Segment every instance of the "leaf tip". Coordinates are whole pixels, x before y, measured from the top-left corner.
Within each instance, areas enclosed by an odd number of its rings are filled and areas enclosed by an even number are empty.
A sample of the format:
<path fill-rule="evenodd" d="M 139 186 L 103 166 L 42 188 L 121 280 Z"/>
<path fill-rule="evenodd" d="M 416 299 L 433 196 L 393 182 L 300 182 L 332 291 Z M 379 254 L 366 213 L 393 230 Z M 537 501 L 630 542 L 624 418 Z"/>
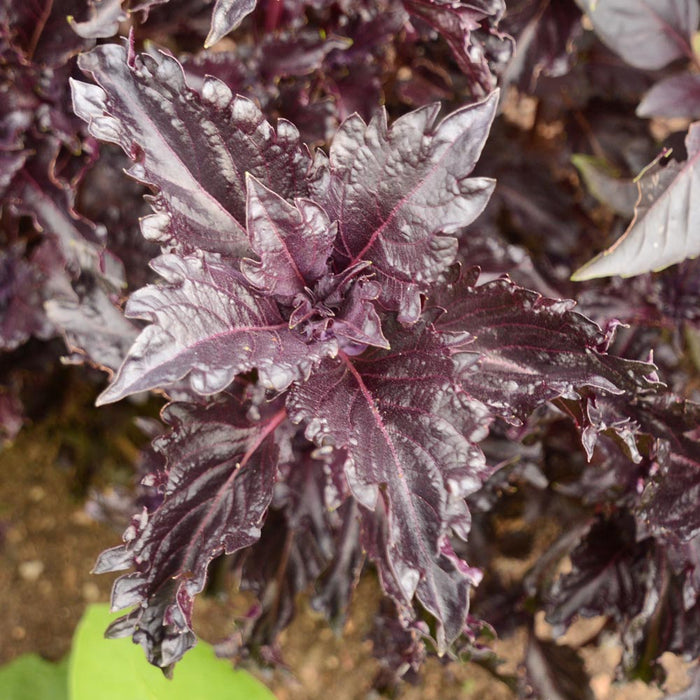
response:
<path fill-rule="evenodd" d="M 582 282 L 605 277 L 611 276 L 615 273 L 607 271 L 600 262 L 606 255 L 607 251 L 600 253 L 574 271 L 570 277 L 570 281 L 577 282 Z"/>
<path fill-rule="evenodd" d="M 579 268 L 574 272 L 570 276 L 570 281 L 575 282 L 581 282 L 586 281 L 591 278 L 589 278 L 586 273 L 586 269 L 588 266 L 588 264 L 585 264 Z"/>
<path fill-rule="evenodd" d="M 102 392 L 98 396 L 95 401 L 95 406 L 98 407 L 112 403 L 117 402 L 121 397 L 120 393 L 115 395 L 114 389 L 114 385 L 110 385 Z"/>

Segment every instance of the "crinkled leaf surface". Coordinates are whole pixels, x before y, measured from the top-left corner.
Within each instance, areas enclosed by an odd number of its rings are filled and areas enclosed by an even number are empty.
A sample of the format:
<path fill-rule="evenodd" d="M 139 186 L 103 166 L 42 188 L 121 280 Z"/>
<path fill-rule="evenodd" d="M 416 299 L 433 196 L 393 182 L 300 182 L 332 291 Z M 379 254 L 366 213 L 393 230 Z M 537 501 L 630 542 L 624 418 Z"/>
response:
<path fill-rule="evenodd" d="M 108 633 L 115 637 L 130 634 L 144 647 L 151 662 L 168 670 L 195 641 L 191 626 L 192 598 L 204 588 L 208 564 L 220 554 L 234 552 L 256 541 L 273 492 L 278 454 L 273 433 L 287 414 L 272 403 L 257 409 L 238 392 L 204 406 L 173 404 L 166 408 L 163 418 L 171 425 L 171 432 L 156 440 L 155 447 L 166 459 L 167 478 L 162 505 L 153 513 L 136 517 L 124 535 L 125 545 L 102 552 L 95 567 L 95 572 L 114 571 L 134 567 L 135 571 L 119 578 L 113 587 L 112 608 L 117 610 L 139 605 L 133 612 L 112 624 Z"/>
<path fill-rule="evenodd" d="M 252 291 L 238 271 L 215 258 L 193 255 L 182 258 L 171 253 L 156 259 L 151 265 L 167 282 L 148 286 L 132 294 L 126 308 L 127 315 L 152 322 L 139 335 L 110 387 L 99 396 L 98 403 L 114 402 L 130 394 L 169 385 L 186 376 L 193 390 L 201 394 L 213 394 L 226 388 L 237 374 L 257 368 L 261 384 L 282 391 L 294 380 L 306 378 L 314 364 L 337 350 L 335 340 L 309 343 L 282 318 L 275 302 Z"/>
<path fill-rule="evenodd" d="M 686 541 L 700 535 L 700 404 L 660 399 L 651 409 L 643 427 L 658 439 L 655 451 L 656 472 L 649 481 L 642 496 L 640 515 L 651 529 L 657 532 L 668 532 Z"/>
<path fill-rule="evenodd" d="M 75 212 L 73 206 L 75 194 L 72 185 L 58 181 L 54 172 L 55 162 L 61 145 L 54 139 L 46 139 L 33 145 L 35 152 L 15 175 L 6 195 L 6 201 L 15 211 L 31 217 L 37 230 L 57 244 L 58 250 L 54 262 L 57 267 L 65 266 L 75 278 L 82 269 L 102 276 L 117 289 L 122 286 L 124 272 L 121 262 L 105 249 L 97 226 Z"/>
<path fill-rule="evenodd" d="M 495 113 L 497 98 L 494 94 L 482 103 L 462 108 L 436 123 L 439 106 L 434 105 L 416 110 L 401 117 L 388 128 L 385 111 L 380 112 L 368 125 L 356 114 L 343 123 L 333 139 L 329 159 L 322 158 L 316 164 L 316 179 L 312 186 L 313 198 L 323 205 L 331 219 L 340 222 L 335 255 L 349 266 L 361 261 L 369 261 L 381 287 L 380 303 L 390 310 L 398 310 L 401 322 L 415 322 L 420 312 L 419 293 L 455 259 L 458 241 L 451 234 L 472 222 L 485 207 L 495 184 L 489 179 L 468 177 L 478 159 Z"/>
<path fill-rule="evenodd" d="M 602 0 L 576 0 L 591 21 L 594 29 L 602 41 L 631 65 L 643 69 L 651 70 L 663 68 L 673 60 L 683 57 L 692 57 L 691 38 L 697 28 L 700 17 L 700 8 L 695 0 Z"/>
<path fill-rule="evenodd" d="M 88 4 L 88 18 L 82 21 L 76 21 L 74 17 L 68 15 L 67 19 L 74 32 L 85 39 L 107 38 L 113 36 L 118 32 L 119 24 L 127 19 L 127 15 L 122 6 L 122 0 L 91 0 Z"/>
<path fill-rule="evenodd" d="M 578 398 L 577 390 L 585 386 L 615 394 L 652 388 L 653 380 L 645 378 L 654 368 L 648 364 L 627 360 L 604 353 L 608 339 L 596 324 L 572 310 L 575 302 L 545 298 L 503 278 L 475 287 L 476 276 L 472 271 L 434 296 L 433 302 L 444 308 L 446 312 L 435 322 L 439 331 L 459 343 L 464 351 L 475 353 L 474 362 L 466 367 L 459 377 L 464 390 L 507 419 L 522 420 L 538 405 L 559 396 Z"/>
<path fill-rule="evenodd" d="M 310 440 L 348 450 L 345 470 L 354 496 L 362 504 L 363 528 L 375 529 L 379 518 L 385 523 L 376 530 L 370 555 L 378 564 L 384 587 L 404 610 L 409 607 L 414 594 L 438 622 L 438 645 L 442 650 L 460 634 L 466 621 L 469 587 L 478 576 L 454 554 L 447 538 L 452 528 L 468 530 L 468 515 L 463 498 L 478 488 L 486 471 L 482 454 L 458 429 L 460 422 L 451 423 L 440 408 L 451 390 L 453 359 L 430 329 L 417 327 L 394 337 L 391 351 L 371 351 L 352 359 L 342 353 L 337 360 L 325 360 L 306 383 L 292 387 L 288 401 L 291 419 L 307 423 L 306 433 Z M 453 502 L 462 503 L 455 513 Z"/>
<path fill-rule="evenodd" d="M 133 56 L 123 47 L 112 44 L 101 46 L 80 57 L 79 66 L 97 81 L 99 86 L 72 81 L 75 112 L 88 123 L 91 134 L 99 139 L 118 144 L 135 162 L 129 174 L 159 189 L 154 205 L 156 213 L 142 222 L 144 236 L 164 242 L 178 243 L 186 250 L 199 249 L 243 255 L 250 250 L 245 231 L 246 183 L 245 173 L 249 172 L 284 198 L 306 195 L 305 173 L 311 161 L 308 152 L 300 143 L 298 130 L 290 123 L 281 119 L 276 130 L 268 123 L 254 103 L 244 97 L 234 97 L 225 83 L 213 78 L 205 78 L 200 94 L 187 86 L 182 67 L 173 57 L 161 53 Z"/>
<path fill-rule="evenodd" d="M 693 205 L 700 195 L 700 121 L 691 125 L 686 138 L 687 160 L 681 163 L 673 161 L 664 166 L 657 159 L 642 173 L 637 183 L 639 191 L 634 218 L 625 233 L 614 245 L 591 260 L 572 275 L 573 280 L 580 281 L 613 275 L 628 277 L 662 269 L 700 254 L 700 210 Z"/>
<path fill-rule="evenodd" d="M 343 482 L 340 495 L 335 482 L 343 481 L 344 452 L 336 451 L 312 455 L 313 444 L 297 439 L 291 462 L 280 465 L 280 477 L 275 486 L 272 505 L 259 542 L 236 556 L 233 565 L 238 568 L 236 560 L 240 559 L 241 588 L 254 592 L 261 605 L 247 640 L 248 645 L 273 647 L 279 632 L 292 620 L 300 592 L 312 590 L 311 605 L 324 613 L 337 629 L 342 625 L 365 556 L 360 544 L 357 506 L 353 500 L 346 498 L 349 492 Z M 336 501 L 337 494 L 343 499 L 342 504 Z M 328 498 L 329 491 L 335 495 L 332 499 Z"/>
<path fill-rule="evenodd" d="M 298 294 L 302 293 L 328 272 L 328 265 L 338 228 L 331 223 L 325 211 L 311 200 L 299 199 L 294 207 L 250 176 L 248 185 L 247 223 L 252 249 L 260 258 L 260 262 L 245 261 L 243 268 L 244 275 L 253 285 L 278 299 L 281 303 L 290 305 Z"/>

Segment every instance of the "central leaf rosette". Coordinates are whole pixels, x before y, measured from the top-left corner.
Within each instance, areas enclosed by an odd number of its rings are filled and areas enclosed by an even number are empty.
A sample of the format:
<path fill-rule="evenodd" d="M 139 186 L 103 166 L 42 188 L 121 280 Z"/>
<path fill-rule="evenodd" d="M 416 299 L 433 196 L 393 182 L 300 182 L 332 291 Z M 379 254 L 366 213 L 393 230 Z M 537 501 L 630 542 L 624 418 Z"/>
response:
<path fill-rule="evenodd" d="M 95 138 L 119 144 L 136 163 L 130 174 L 154 187 L 153 215 L 142 220 L 143 235 L 162 244 L 164 253 L 150 264 L 161 280 L 131 294 L 125 314 L 146 322 L 99 404 L 155 388 L 185 398 L 163 411 L 169 431 L 154 444 L 166 464 L 150 481 L 160 485 L 163 503 L 133 520 L 122 545 L 102 554 L 97 571 L 135 570 L 118 578 L 111 597 L 113 609 L 135 608 L 112 625 L 110 635 L 131 635 L 144 646 L 152 662 L 168 670 L 195 641 L 190 622 L 194 597 L 205 588 L 209 563 L 220 555 L 246 550 L 263 555 L 274 588 L 260 589 L 261 604 L 287 611 L 299 588 L 313 581 L 334 617 L 345 608 L 364 556 L 371 559 L 406 631 L 415 639 L 428 634 L 442 654 L 466 631 L 470 589 L 480 578 L 453 546 L 469 534 L 471 517 L 466 500 L 491 472 L 479 447 L 496 417 L 515 424 L 556 396 L 576 400 L 580 391 L 635 395 L 650 385 L 649 366 L 606 355 L 609 338 L 563 300 L 544 299 L 504 278 L 477 286 L 477 271 L 450 282 L 445 274 L 457 258 L 457 235 L 481 213 L 494 188 L 493 180 L 471 176 L 497 108 L 497 94 L 439 119 L 439 104 L 416 109 L 389 125 L 382 110 L 368 124 L 355 114 L 340 125 L 327 155 L 320 150 L 313 159 L 294 126 L 283 119 L 273 128 L 254 103 L 207 76 L 199 93 L 187 85 L 182 67 L 166 54 L 129 55 L 123 47 L 103 44 L 78 62 L 99 84 L 74 83 L 74 106 Z M 269 542 L 279 542 L 279 514 L 266 520 L 267 509 L 289 503 L 287 544 L 270 553 Z"/>
<path fill-rule="evenodd" d="M 298 332 L 310 343 L 336 341 L 338 349 L 352 355 L 359 354 L 369 346 L 388 348 L 389 344 L 382 332 L 381 321 L 374 305 L 380 294 L 380 285 L 371 279 L 371 261 L 360 261 L 344 268 L 333 261 L 333 249 L 338 233 L 338 222 L 332 222 L 323 208 L 311 200 L 299 198 L 292 205 L 251 176 L 247 176 L 247 229 L 253 251 L 258 255 L 260 261 L 242 260 L 241 267 L 244 276 L 257 292 L 276 301 L 284 318 L 288 319 L 289 328 Z"/>
<path fill-rule="evenodd" d="M 335 135 L 328 155 L 319 150 L 312 159 L 294 126 L 282 119 L 274 130 L 251 101 L 233 94 L 213 78 L 207 84 L 205 103 L 184 99 L 188 89 L 180 67 L 169 57 L 138 56 L 132 67 L 113 46 L 83 57 L 81 66 L 95 75 L 102 87 L 74 84 L 75 110 L 89 122 L 92 135 L 117 142 L 130 154 L 142 142 L 151 143 L 132 174 L 158 187 L 156 213 L 141 222 L 145 237 L 161 242 L 166 253 L 150 263 L 162 281 L 132 293 L 125 314 L 147 322 L 99 403 L 113 402 L 133 393 L 184 384 L 200 395 L 212 395 L 226 389 L 237 376 L 255 370 L 262 386 L 280 393 L 310 378 L 323 361 L 394 348 L 385 326 L 393 318 L 407 331 L 421 319 L 423 298 L 457 256 L 457 234 L 481 213 L 495 185 L 489 178 L 471 177 L 497 107 L 497 94 L 438 120 L 440 105 L 431 105 L 402 116 L 390 126 L 382 110 L 367 124 L 357 114 L 347 118 Z M 218 134 L 216 157 L 200 160 L 190 144 L 181 142 L 182 133 Z M 184 121 L 153 124 L 150 115 L 175 101 Z M 115 115 L 103 87 L 114 97 L 126 93 L 136 100 L 141 118 L 135 119 L 133 100 Z M 153 76 L 169 75 L 162 96 L 152 91 Z"/>

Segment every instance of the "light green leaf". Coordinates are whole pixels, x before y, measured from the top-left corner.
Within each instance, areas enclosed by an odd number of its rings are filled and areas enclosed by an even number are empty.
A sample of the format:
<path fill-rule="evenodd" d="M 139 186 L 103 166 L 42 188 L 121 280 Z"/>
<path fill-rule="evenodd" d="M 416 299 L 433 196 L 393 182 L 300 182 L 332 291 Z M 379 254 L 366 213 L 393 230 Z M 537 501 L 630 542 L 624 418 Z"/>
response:
<path fill-rule="evenodd" d="M 34 654 L 26 654 L 0 668 L 0 699 L 5 700 L 67 700 L 67 685 L 68 665 L 66 661 L 59 663 L 51 663 Z"/>
<path fill-rule="evenodd" d="M 90 605 L 79 625 L 74 638 L 69 673 L 70 700 L 172 700 L 274 700 L 274 694 L 247 672 L 233 670 L 229 662 L 216 658 L 212 646 L 200 641 L 176 666 L 173 680 L 166 679 L 160 670 L 148 664 L 141 648 L 129 639 L 104 639 L 104 631 L 115 616 L 109 613 L 108 605 Z"/>

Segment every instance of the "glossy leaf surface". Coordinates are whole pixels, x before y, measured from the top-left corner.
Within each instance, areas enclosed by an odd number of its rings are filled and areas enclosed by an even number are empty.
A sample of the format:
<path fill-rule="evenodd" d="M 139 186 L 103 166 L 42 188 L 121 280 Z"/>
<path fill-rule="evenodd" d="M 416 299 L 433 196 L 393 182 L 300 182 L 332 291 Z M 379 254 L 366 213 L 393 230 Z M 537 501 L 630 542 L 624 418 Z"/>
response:
<path fill-rule="evenodd" d="M 184 404 L 170 404 L 163 417 L 172 427 L 172 431 L 156 441 L 156 448 L 166 459 L 166 470 L 163 503 L 155 512 L 136 516 L 124 536 L 125 545 L 103 552 L 94 568 L 96 572 L 123 570 L 133 566 L 136 570 L 119 578 L 115 583 L 112 594 L 112 609 L 119 610 L 137 605 L 134 611 L 111 624 L 108 635 L 118 637 L 130 634 L 144 647 L 150 662 L 167 670 L 195 643 L 191 620 L 193 597 L 203 590 L 210 562 L 222 553 L 232 553 L 257 541 L 272 495 L 279 454 L 273 435 L 286 414 L 267 406 L 264 414 L 247 415 L 250 404 L 246 396 L 226 396 L 206 407 Z"/>
<path fill-rule="evenodd" d="M 607 355 L 604 350 L 608 340 L 598 327 L 585 317 L 575 312 L 571 301 L 548 299 L 518 286 L 505 278 L 474 287 L 475 277 L 468 274 L 437 296 L 436 302 L 446 310 L 437 321 L 438 330 L 458 343 L 464 352 L 473 353 L 473 360 L 459 376 L 466 392 L 490 406 L 492 410 L 507 419 L 518 419 L 526 416 L 538 405 L 559 396 L 577 398 L 579 389 L 587 386 L 616 395 L 654 385 L 644 376 L 651 373 L 652 366 Z"/>
<path fill-rule="evenodd" d="M 482 455 L 457 426 L 441 413 L 442 403 L 450 397 L 453 363 L 447 351 L 429 329 L 417 329 L 387 351 L 377 351 L 354 360 L 343 355 L 337 361 L 325 361 L 306 384 L 293 388 L 288 402 L 291 419 L 307 423 L 306 435 L 320 445 L 327 443 L 347 451 L 346 474 L 355 499 L 376 518 L 385 513 L 386 529 L 380 527 L 370 555 L 377 561 L 384 586 L 401 606 L 409 606 L 414 594 L 439 623 L 438 643 L 442 649 L 459 635 L 466 621 L 469 587 L 479 576 L 454 554 L 447 538 L 452 528 L 468 530 L 468 512 L 464 507 L 451 514 L 451 503 L 477 489 L 486 471 Z"/>
<path fill-rule="evenodd" d="M 637 183 L 639 191 L 634 218 L 623 236 L 611 247 L 594 258 L 574 273 L 572 279 L 579 281 L 612 275 L 628 277 L 662 269 L 700 254 L 700 216 L 693 204 L 700 191 L 700 170 L 697 163 L 700 158 L 700 122 L 692 124 L 686 138 L 687 159 L 681 163 L 673 161 L 663 165 L 657 160 L 642 173 Z"/>
<path fill-rule="evenodd" d="M 100 403 L 114 402 L 130 394 L 172 384 L 188 375 L 192 389 L 201 394 L 213 394 L 226 388 L 238 374 L 257 368 L 263 385 L 283 391 L 293 380 L 307 377 L 312 366 L 324 356 L 335 353 L 336 347 L 332 341 L 310 344 L 283 319 L 274 303 L 250 290 L 239 273 L 215 259 L 206 257 L 166 255 L 155 260 L 151 266 L 167 281 L 163 284 L 147 286 L 132 295 L 127 306 L 127 315 L 152 322 L 139 335 L 111 385 L 100 397 Z"/>
<path fill-rule="evenodd" d="M 76 81 L 72 82 L 75 112 L 86 121 L 93 136 L 119 145 L 135 163 L 130 172 L 136 178 L 156 187 L 160 191 L 154 203 L 155 214 L 142 222 L 144 236 L 163 242 L 172 241 L 189 251 L 194 248 L 240 255 L 248 251 L 248 240 L 245 232 L 246 172 L 250 172 L 282 197 L 302 196 L 306 191 L 304 176 L 309 163 L 308 152 L 300 145 L 297 129 L 287 122 L 281 122 L 275 131 L 251 101 L 234 95 L 224 83 L 213 78 L 205 81 L 200 95 L 187 86 L 182 68 L 176 59 L 164 54 L 130 56 L 125 48 L 110 43 L 80 57 L 80 67 L 94 77 L 100 87 Z"/>
<path fill-rule="evenodd" d="M 388 126 L 385 113 L 381 113 L 367 125 L 358 115 L 348 118 L 334 137 L 328 160 L 322 159 L 317 165 L 312 196 L 323 205 L 331 219 L 339 221 L 337 257 L 350 265 L 369 260 L 381 288 L 379 303 L 391 310 L 398 310 L 400 321 L 415 322 L 420 312 L 419 293 L 455 260 L 457 241 L 452 235 L 470 223 L 481 213 L 495 185 L 488 179 L 468 177 L 478 158 L 495 112 L 496 100 L 492 97 L 481 103 L 461 109 L 437 123 L 438 105 L 415 110 Z"/>

